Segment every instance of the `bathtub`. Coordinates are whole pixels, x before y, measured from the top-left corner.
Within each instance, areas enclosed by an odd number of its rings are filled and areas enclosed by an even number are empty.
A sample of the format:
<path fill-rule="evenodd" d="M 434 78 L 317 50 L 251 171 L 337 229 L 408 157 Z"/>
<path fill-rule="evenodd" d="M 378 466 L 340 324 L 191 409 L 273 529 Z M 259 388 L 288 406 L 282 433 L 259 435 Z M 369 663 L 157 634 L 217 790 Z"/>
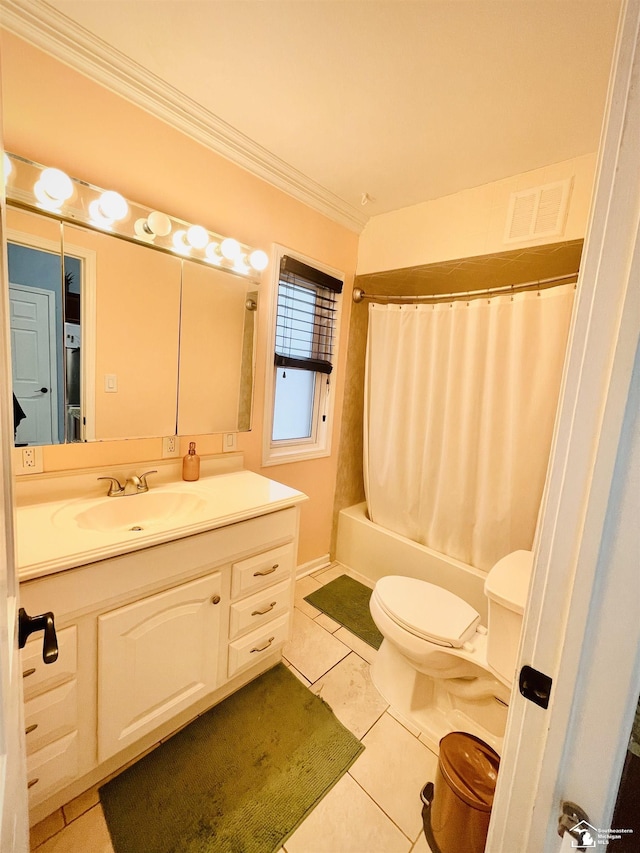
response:
<path fill-rule="evenodd" d="M 384 575 L 401 575 L 422 579 L 445 588 L 468 602 L 481 616 L 482 624 L 487 625 L 487 600 L 484 594 L 484 585 L 486 573 L 415 542 L 373 523 L 368 519 L 366 502 L 339 511 L 336 560 L 373 584 Z"/>

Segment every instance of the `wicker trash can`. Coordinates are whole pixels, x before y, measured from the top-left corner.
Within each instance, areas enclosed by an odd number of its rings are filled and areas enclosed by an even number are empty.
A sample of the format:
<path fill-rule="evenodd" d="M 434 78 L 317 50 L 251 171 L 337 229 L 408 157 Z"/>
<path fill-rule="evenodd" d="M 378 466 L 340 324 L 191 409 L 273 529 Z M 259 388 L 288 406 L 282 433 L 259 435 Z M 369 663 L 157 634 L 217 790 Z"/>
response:
<path fill-rule="evenodd" d="M 435 853 L 484 853 L 500 760 L 496 752 L 479 738 L 463 732 L 454 732 L 445 736 L 441 741 L 435 784 L 429 783 L 422 791 L 424 828 L 427 840 Z"/>

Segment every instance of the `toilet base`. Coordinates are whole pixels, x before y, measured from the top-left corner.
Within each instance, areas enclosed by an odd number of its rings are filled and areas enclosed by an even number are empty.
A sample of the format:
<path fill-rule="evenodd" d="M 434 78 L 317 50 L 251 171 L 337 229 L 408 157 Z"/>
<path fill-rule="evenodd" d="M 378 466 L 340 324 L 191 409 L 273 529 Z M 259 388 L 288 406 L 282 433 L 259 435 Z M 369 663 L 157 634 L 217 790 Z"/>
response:
<path fill-rule="evenodd" d="M 417 728 L 431 749 L 437 752 L 440 740 L 452 731 L 463 731 L 478 737 L 500 754 L 505 729 L 510 691 L 488 672 L 478 667 L 477 677 L 467 678 L 437 679 L 420 672 L 385 638 L 371 667 L 371 678 L 376 688 L 392 707 L 396 716 L 409 727 Z"/>

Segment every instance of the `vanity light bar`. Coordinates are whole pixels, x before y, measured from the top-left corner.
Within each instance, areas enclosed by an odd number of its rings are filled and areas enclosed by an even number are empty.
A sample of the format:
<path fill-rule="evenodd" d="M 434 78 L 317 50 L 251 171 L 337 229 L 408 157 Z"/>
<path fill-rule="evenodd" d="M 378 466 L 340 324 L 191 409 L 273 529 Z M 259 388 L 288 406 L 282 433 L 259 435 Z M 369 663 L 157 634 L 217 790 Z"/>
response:
<path fill-rule="evenodd" d="M 263 251 L 243 244 L 233 238 L 222 236 L 159 211 L 155 211 L 132 202 L 113 190 L 105 190 L 69 176 L 61 170 L 44 166 L 16 155 L 4 153 L 4 175 L 7 201 L 24 208 L 112 234 L 131 241 L 142 243 L 210 265 L 215 266 L 248 279 L 256 279 L 268 264 L 268 255 Z"/>

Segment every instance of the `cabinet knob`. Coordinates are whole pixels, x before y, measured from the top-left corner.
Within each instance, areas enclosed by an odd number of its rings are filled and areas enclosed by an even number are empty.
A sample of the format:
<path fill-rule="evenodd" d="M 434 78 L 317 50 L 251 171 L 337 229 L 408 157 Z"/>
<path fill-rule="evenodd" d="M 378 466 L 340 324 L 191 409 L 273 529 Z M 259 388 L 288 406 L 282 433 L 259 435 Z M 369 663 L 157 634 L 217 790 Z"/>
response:
<path fill-rule="evenodd" d="M 27 786 L 29 789 L 39 782 L 39 777 L 36 777 L 36 778 L 29 780 Z"/>
<path fill-rule="evenodd" d="M 38 728 L 38 724 L 36 723 L 28 726 L 25 730 L 25 734 L 27 735 L 34 731 Z"/>
<path fill-rule="evenodd" d="M 220 603 L 221 599 L 221 597 L 220 596 L 216 594 L 217 595 L 212 596 L 211 601 L 212 604 L 216 605 Z"/>

